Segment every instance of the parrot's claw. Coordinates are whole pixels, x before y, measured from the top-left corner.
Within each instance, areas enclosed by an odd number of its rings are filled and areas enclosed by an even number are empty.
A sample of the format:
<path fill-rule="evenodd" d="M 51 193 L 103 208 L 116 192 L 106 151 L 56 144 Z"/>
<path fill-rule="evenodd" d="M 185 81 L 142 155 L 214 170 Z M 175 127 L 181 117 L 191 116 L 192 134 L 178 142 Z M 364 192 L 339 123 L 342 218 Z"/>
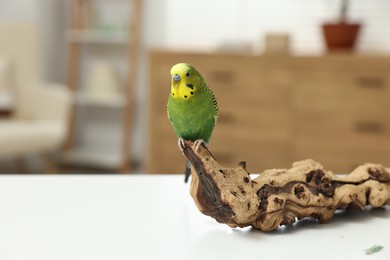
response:
<path fill-rule="evenodd" d="M 195 148 L 195 152 L 198 152 L 199 148 L 202 144 L 207 148 L 207 144 L 203 139 L 199 139 L 194 142 Z"/>
<path fill-rule="evenodd" d="M 178 146 L 182 153 L 184 154 L 185 145 L 184 140 L 183 138 L 179 138 L 178 141 Z"/>

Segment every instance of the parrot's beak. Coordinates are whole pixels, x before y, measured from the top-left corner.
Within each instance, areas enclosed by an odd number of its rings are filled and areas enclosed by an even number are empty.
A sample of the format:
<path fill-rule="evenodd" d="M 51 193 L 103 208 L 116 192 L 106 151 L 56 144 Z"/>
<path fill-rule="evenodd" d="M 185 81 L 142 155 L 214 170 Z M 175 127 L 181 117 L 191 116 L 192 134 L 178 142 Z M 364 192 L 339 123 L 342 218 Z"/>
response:
<path fill-rule="evenodd" d="M 177 74 L 173 74 L 172 77 L 173 80 L 176 81 L 180 81 L 181 79 L 179 75 Z"/>

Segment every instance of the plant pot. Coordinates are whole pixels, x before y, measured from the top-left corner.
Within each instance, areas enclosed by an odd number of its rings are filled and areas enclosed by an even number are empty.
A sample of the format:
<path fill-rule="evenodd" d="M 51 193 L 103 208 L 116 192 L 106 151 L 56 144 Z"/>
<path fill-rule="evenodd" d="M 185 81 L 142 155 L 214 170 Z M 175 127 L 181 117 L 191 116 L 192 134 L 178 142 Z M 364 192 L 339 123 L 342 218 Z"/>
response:
<path fill-rule="evenodd" d="M 322 29 L 326 44 L 328 50 L 351 50 L 354 48 L 358 35 L 360 28 L 360 24 L 336 23 L 327 23 L 322 25 Z"/>

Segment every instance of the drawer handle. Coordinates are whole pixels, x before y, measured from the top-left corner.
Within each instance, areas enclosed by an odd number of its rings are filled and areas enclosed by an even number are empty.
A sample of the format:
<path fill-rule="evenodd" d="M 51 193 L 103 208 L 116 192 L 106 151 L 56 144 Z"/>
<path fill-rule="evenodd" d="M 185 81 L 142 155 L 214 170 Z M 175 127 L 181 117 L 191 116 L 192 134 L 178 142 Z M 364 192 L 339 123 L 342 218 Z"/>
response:
<path fill-rule="evenodd" d="M 386 86 L 385 82 L 385 78 L 381 77 L 373 77 L 366 76 L 362 77 L 359 77 L 357 80 L 357 85 L 359 88 L 372 89 L 382 89 Z"/>
<path fill-rule="evenodd" d="M 217 123 L 230 124 L 235 122 L 235 119 L 233 115 L 229 113 L 220 113 L 218 117 Z"/>
<path fill-rule="evenodd" d="M 211 71 L 209 76 L 210 80 L 211 81 L 224 84 L 232 84 L 235 80 L 236 76 L 234 72 L 232 71 Z"/>
<path fill-rule="evenodd" d="M 216 159 L 220 162 L 225 163 L 231 163 L 233 160 L 233 156 L 231 154 L 223 152 L 215 152 L 214 155 Z"/>
<path fill-rule="evenodd" d="M 384 132 L 385 131 L 385 127 L 383 123 L 379 122 L 371 121 L 360 121 L 355 123 L 354 128 L 356 132 L 370 134 L 380 134 Z"/>

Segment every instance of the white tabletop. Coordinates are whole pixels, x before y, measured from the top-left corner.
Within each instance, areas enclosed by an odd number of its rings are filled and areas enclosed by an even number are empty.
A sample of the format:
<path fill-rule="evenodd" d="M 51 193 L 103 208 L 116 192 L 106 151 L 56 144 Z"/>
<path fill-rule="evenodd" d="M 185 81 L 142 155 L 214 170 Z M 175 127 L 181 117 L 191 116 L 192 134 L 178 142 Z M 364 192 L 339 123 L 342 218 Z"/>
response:
<path fill-rule="evenodd" d="M 195 206 L 189 194 L 189 185 L 183 184 L 183 176 L 137 175 L 105 175 L 101 176 L 91 175 L 15 176 L 0 176 L 0 260 L 36 260 L 89 259 L 93 260 L 106 259 L 239 259 L 317 259 L 390 259 L 390 208 L 374 210 L 348 212 L 336 215 L 330 223 L 321 225 L 313 221 L 302 221 L 292 226 L 269 233 L 265 233 L 248 228 L 242 229 L 232 229 L 200 213 Z M 383 251 L 367 256 L 363 250 L 377 244 L 384 246 Z"/>

